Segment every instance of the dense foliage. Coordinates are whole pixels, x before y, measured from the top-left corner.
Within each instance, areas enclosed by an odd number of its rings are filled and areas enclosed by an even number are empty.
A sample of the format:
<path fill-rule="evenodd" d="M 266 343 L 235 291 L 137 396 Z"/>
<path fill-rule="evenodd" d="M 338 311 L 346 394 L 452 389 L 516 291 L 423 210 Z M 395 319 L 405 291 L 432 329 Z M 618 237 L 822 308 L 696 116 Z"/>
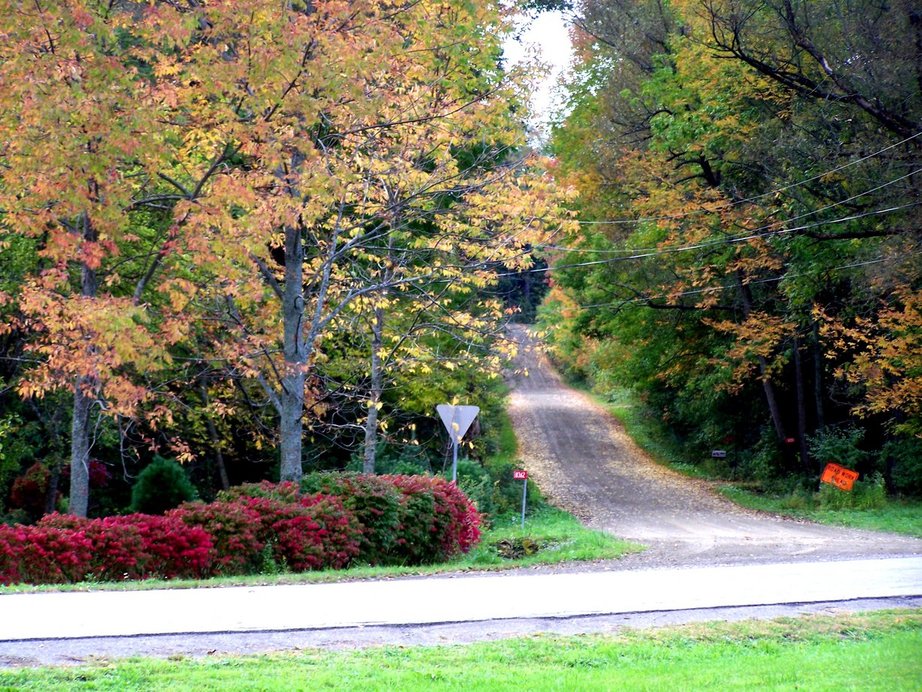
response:
<path fill-rule="evenodd" d="M 204 578 L 217 575 L 253 574 L 268 570 L 301 571 L 344 568 L 356 561 L 372 564 L 421 564 L 442 561 L 470 550 L 479 540 L 480 514 L 456 486 L 438 477 L 325 475 L 305 479 L 305 485 L 323 488 L 331 493 L 301 493 L 296 483 L 268 483 L 237 485 L 212 503 L 189 502 L 162 515 L 137 514 L 93 519 L 57 514 L 45 515 L 37 525 L 0 525 L 0 584 L 25 582 L 35 584 L 161 578 Z"/>
<path fill-rule="evenodd" d="M 922 17 L 916 2 L 864 3 L 825 0 L 586 0 L 535 4 L 570 8 L 578 56 L 570 83 L 568 111 L 553 136 L 557 178 L 579 188 L 580 231 L 547 251 L 555 266 L 553 290 L 542 311 L 556 355 L 573 376 L 587 379 L 602 392 L 630 387 L 693 458 L 722 466 L 722 472 L 769 483 L 796 476 L 815 482 L 824 463 L 838 460 L 868 476 L 881 472 L 890 491 L 922 493 L 922 324 L 919 185 L 922 166 Z M 728 452 L 724 460 L 710 461 L 712 449 Z"/>
<path fill-rule="evenodd" d="M 299 481 L 304 468 L 341 468 L 357 457 L 366 473 L 376 470 L 377 456 L 421 456 L 421 469 L 438 463 L 445 446 L 433 405 L 456 399 L 498 409 L 502 325 L 514 287 L 497 288 L 498 275 L 530 267 L 529 249 L 560 216 L 555 192 L 524 144 L 521 75 L 503 70 L 500 41 L 507 28 L 500 2 L 383 2 L 171 1 L 98 3 L 85 0 L 39 3 L 13 1 L 0 14 L 0 452 L 0 511 L 22 521 L 61 507 L 79 516 L 124 511 L 133 480 L 158 452 L 186 464 L 202 498 L 234 484 L 267 478 Z M 108 469 L 113 482 L 101 493 L 88 472 L 96 462 Z M 18 507 L 8 503 L 10 488 L 37 462 L 26 482 Z"/>

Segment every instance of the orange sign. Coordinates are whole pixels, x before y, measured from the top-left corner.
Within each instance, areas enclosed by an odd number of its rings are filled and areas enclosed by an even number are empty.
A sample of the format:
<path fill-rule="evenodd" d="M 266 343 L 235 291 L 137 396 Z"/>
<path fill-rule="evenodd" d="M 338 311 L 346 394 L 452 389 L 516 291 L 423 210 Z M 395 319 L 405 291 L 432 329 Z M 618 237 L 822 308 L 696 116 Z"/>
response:
<path fill-rule="evenodd" d="M 844 491 L 848 491 L 852 490 L 855 480 L 859 478 L 859 473 L 834 463 L 828 463 L 823 472 L 821 478 L 821 482 L 834 485 Z"/>

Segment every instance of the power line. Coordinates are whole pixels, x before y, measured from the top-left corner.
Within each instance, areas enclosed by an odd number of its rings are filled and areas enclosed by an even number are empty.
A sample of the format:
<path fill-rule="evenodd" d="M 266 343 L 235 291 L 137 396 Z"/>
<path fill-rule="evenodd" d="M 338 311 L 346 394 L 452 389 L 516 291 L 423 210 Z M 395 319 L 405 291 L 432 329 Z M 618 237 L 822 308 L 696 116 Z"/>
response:
<path fill-rule="evenodd" d="M 712 293 L 734 288 L 736 284 L 724 284 L 724 285 L 687 290 L 674 294 L 662 294 L 655 296 L 648 296 L 628 298 L 621 300 L 590 304 L 578 304 L 579 309 L 592 309 L 604 307 L 620 306 L 632 303 L 647 303 L 654 300 L 666 300 L 672 297 L 680 297 Z M 787 273 L 781 276 L 749 281 L 747 285 L 779 282 L 785 279 L 816 275 L 822 273 L 878 264 L 893 258 L 879 257 L 874 259 L 837 266 L 811 272 Z M 908 256 L 920 254 L 919 252 L 912 252 Z"/>
<path fill-rule="evenodd" d="M 922 136 L 922 131 L 919 132 L 891 145 L 842 165 L 797 182 L 780 187 L 761 194 L 727 203 L 720 209 L 726 209 L 776 195 L 791 189 L 802 186 L 851 167 L 875 157 L 915 139 Z M 593 221 L 589 220 L 574 222 L 580 225 L 624 225 L 667 220 L 675 220 L 710 212 L 706 209 L 700 209 L 679 214 L 654 217 L 645 217 L 634 219 L 617 219 Z"/>
<path fill-rule="evenodd" d="M 818 208 L 781 221 L 775 221 L 747 231 L 752 234 L 775 227 L 781 224 L 787 224 L 840 206 L 900 182 L 922 172 L 922 168 L 918 168 L 904 175 L 843 199 Z M 535 246 L 556 251 L 573 252 L 582 252 L 602 254 L 611 254 L 627 252 L 635 253 L 642 252 L 656 253 L 660 248 L 633 248 L 629 250 L 588 249 L 578 248 L 568 248 L 564 246 L 550 245 Z M 733 236 L 733 237 L 716 241 L 710 241 L 716 244 L 726 242 L 735 242 L 737 238 L 750 239 L 754 236 Z M 913 206 L 914 204 L 904 206 Z"/>
<path fill-rule="evenodd" d="M 818 227 L 837 224 L 873 216 L 886 214 L 912 207 L 919 206 L 922 202 L 913 202 L 906 204 L 879 210 L 875 210 L 824 221 L 820 221 L 809 224 L 759 233 L 754 233 L 744 236 L 738 236 L 677 247 L 658 249 L 649 249 L 629 255 L 619 256 L 596 260 L 529 269 L 518 272 L 506 272 L 498 276 L 514 276 L 529 273 L 544 273 L 563 269 L 612 264 L 623 261 L 643 259 L 663 255 L 672 254 L 722 245 L 730 245 L 760 238 L 779 236 Z M 775 223 L 752 230 L 756 231 L 777 226 Z"/>

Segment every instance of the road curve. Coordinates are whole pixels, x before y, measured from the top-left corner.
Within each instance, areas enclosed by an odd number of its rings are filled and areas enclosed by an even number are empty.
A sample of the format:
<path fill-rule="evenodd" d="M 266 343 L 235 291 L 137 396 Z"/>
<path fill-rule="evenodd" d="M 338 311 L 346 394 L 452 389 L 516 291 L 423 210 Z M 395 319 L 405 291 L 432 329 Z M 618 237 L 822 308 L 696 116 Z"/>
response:
<path fill-rule="evenodd" d="M 527 327 L 516 324 L 509 329 L 521 348 L 511 380 L 510 413 L 519 442 L 519 456 L 529 473 L 553 502 L 573 512 L 589 525 L 650 547 L 645 553 L 623 559 L 624 567 L 732 564 L 752 562 L 806 561 L 922 555 L 922 540 L 902 536 L 798 522 L 763 513 L 744 510 L 714 493 L 707 482 L 686 478 L 653 462 L 625 433 L 621 424 L 588 396 L 563 384 Z"/>

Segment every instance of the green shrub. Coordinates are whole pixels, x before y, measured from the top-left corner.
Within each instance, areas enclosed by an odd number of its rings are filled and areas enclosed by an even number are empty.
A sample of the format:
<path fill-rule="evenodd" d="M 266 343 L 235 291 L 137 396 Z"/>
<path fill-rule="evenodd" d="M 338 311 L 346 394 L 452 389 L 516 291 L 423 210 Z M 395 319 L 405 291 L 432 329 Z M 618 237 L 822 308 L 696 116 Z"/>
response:
<path fill-rule="evenodd" d="M 922 439 L 911 437 L 889 441 L 880 452 L 879 467 L 890 469 L 889 474 L 893 490 L 898 493 L 917 496 L 922 496 Z"/>
<path fill-rule="evenodd" d="M 494 496 L 495 485 L 492 476 L 486 468 L 475 461 L 464 459 L 458 461 L 457 474 L 457 482 L 459 487 L 471 500 L 475 505 L 480 513 L 491 517 L 496 514 Z"/>
<path fill-rule="evenodd" d="M 883 508 L 886 504 L 886 491 L 883 477 L 879 474 L 874 474 L 868 479 L 856 481 L 851 491 L 843 491 L 838 488 L 828 484 L 822 484 L 817 496 L 819 507 L 823 509 L 839 510 L 852 509 L 862 510 Z"/>
<path fill-rule="evenodd" d="M 139 475 L 132 489 L 131 508 L 133 512 L 149 514 L 161 514 L 186 502 L 198 499 L 197 493 L 183 468 L 177 462 L 157 456 Z"/>
<path fill-rule="evenodd" d="M 392 564 L 396 558 L 394 548 L 399 535 L 401 494 L 393 484 L 377 476 L 346 473 L 319 472 L 309 474 L 302 479 L 301 488 L 304 493 L 320 493 L 339 497 L 345 507 L 355 515 L 362 527 L 362 536 L 358 561 L 374 565 Z"/>
<path fill-rule="evenodd" d="M 844 427 L 840 428 L 826 427 L 807 437 L 810 454 L 821 466 L 833 462 L 851 469 L 857 469 L 867 461 L 868 453 L 858 447 L 864 437 L 864 431 L 856 427 Z"/>
<path fill-rule="evenodd" d="M 783 454 L 774 431 L 769 425 L 762 429 L 759 439 L 753 447 L 742 454 L 742 460 L 740 466 L 740 477 L 749 480 L 753 480 L 768 486 L 778 479 L 783 463 Z"/>

